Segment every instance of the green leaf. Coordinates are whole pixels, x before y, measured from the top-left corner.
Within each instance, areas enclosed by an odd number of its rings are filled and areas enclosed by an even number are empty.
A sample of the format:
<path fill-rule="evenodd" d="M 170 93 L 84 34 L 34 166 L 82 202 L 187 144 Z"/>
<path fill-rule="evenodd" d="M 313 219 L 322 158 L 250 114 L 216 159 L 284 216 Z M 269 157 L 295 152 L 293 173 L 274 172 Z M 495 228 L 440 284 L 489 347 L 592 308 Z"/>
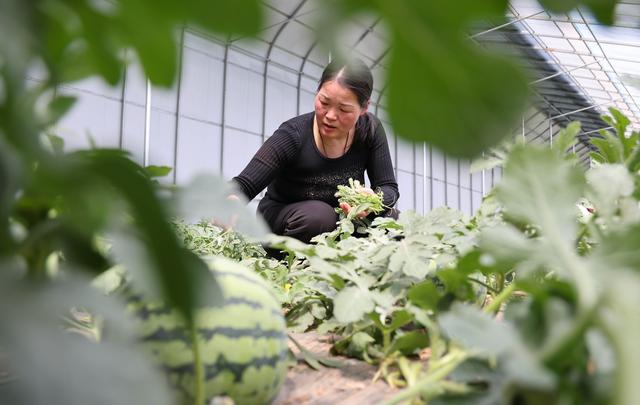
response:
<path fill-rule="evenodd" d="M 486 261 L 488 265 L 486 269 L 502 273 L 515 269 L 527 274 L 538 269 L 547 262 L 547 252 L 539 241 L 530 239 L 524 236 L 521 232 L 511 225 L 506 224 L 484 229 L 479 236 L 479 245 L 482 252 L 485 252 L 481 259 Z"/>
<path fill-rule="evenodd" d="M 635 403 L 640 396 L 640 386 L 637 382 L 637 377 L 640 373 L 640 349 L 637 343 L 640 339 L 640 295 L 636 294 L 640 286 L 640 278 L 637 272 L 622 271 L 610 272 L 606 275 L 606 284 L 605 299 L 607 307 L 611 310 L 601 312 L 601 323 L 615 350 L 617 366 L 615 372 L 612 404 L 621 405 Z"/>
<path fill-rule="evenodd" d="M 124 306 L 113 299 L 102 296 L 89 286 L 89 281 L 79 277 L 75 271 L 65 272 L 65 279 L 46 284 L 35 285 L 13 278 L 16 269 L 5 265 L 0 275 L 0 338 L 2 349 L 9 353 L 15 380 L 0 389 L 0 402 L 10 404 L 35 404 L 44 403 L 56 405 L 100 403 L 109 404 L 127 403 L 146 404 L 170 404 L 172 396 L 166 383 L 166 377 L 160 373 L 155 364 L 135 345 L 136 337 L 134 325 L 126 318 Z M 63 331 L 61 317 L 75 306 L 81 306 L 89 309 L 103 318 L 109 332 L 103 334 L 103 340 L 98 344 L 76 334 L 70 334 Z"/>
<path fill-rule="evenodd" d="M 435 9 L 444 6 L 425 2 L 421 4 L 422 12 L 404 2 L 395 2 L 384 9 L 393 34 L 392 52 L 389 76 L 389 113 L 395 132 L 405 138 L 416 141 L 425 141 L 446 153 L 460 157 L 474 157 L 487 148 L 495 145 L 507 135 L 523 110 L 526 97 L 526 82 L 522 73 L 507 61 L 476 49 L 467 40 L 460 37 L 455 27 L 447 28 L 436 24 L 432 19 L 444 13 Z M 420 36 L 420 41 L 411 40 Z"/>
<path fill-rule="evenodd" d="M 582 4 L 589 8 L 599 22 L 604 24 L 611 25 L 614 23 L 614 15 L 615 7 L 618 2 L 617 0 L 540 0 L 540 4 L 546 9 L 554 13 L 567 13 Z"/>
<path fill-rule="evenodd" d="M 215 12 L 211 12 L 211 3 L 205 0 L 189 0 L 188 10 L 191 14 L 190 16 L 196 24 L 213 31 L 246 36 L 253 36 L 259 33 L 264 17 L 264 5 L 258 0 L 217 0 L 215 4 Z M 180 8 L 186 8 L 185 6 L 179 5 Z"/>
<path fill-rule="evenodd" d="M 513 382 L 501 364 L 491 365 L 487 361 L 475 358 L 467 360 L 458 366 L 450 375 L 450 379 L 456 382 L 469 384 L 475 388 L 472 392 L 465 395 L 453 393 L 439 397 L 429 401 L 429 405 L 486 405 L 505 404 L 511 401 L 511 394 Z"/>
<path fill-rule="evenodd" d="M 311 367 L 317 370 L 322 369 L 321 364 L 328 367 L 339 368 L 344 366 L 343 362 L 336 359 L 332 359 L 327 357 L 318 355 L 312 352 L 307 349 L 289 334 L 288 337 L 294 344 L 299 350 L 303 357 L 306 363 Z"/>
<path fill-rule="evenodd" d="M 625 156 L 627 156 L 630 150 L 630 145 L 625 144 L 626 139 L 625 134 L 627 128 L 631 122 L 628 117 L 623 114 L 617 109 L 613 107 L 609 107 L 608 109 L 610 113 L 614 120 L 614 126 L 618 137 L 625 146 Z"/>
<path fill-rule="evenodd" d="M 440 318 L 440 324 L 444 332 L 450 339 L 468 349 L 476 351 L 485 356 L 495 356 L 514 380 L 525 386 L 541 389 L 549 389 L 553 387 L 554 381 L 549 372 L 544 369 L 535 355 L 522 341 L 512 324 L 504 321 L 499 322 L 474 307 L 460 304 L 455 304 L 450 312 L 443 314 Z"/>
<path fill-rule="evenodd" d="M 162 166 L 151 165 L 144 167 L 144 169 L 149 177 L 153 178 L 156 177 L 163 177 L 168 175 L 172 170 L 172 168 L 168 166 Z"/>
<path fill-rule="evenodd" d="M 598 148 L 598 152 L 591 152 L 591 156 L 599 162 L 606 163 L 622 163 L 625 161 L 624 146 L 616 136 L 605 130 L 601 130 L 600 134 L 604 139 L 591 138 L 591 143 Z"/>
<path fill-rule="evenodd" d="M 631 196 L 635 188 L 634 179 L 625 166 L 621 164 L 603 164 L 593 168 L 587 172 L 586 177 L 589 187 L 587 196 L 589 200 L 594 206 L 599 216 L 606 218 L 609 223 L 613 216 L 620 208 L 620 199 Z"/>
<path fill-rule="evenodd" d="M 421 332 L 415 331 L 411 331 L 395 338 L 394 339 L 387 353 L 395 353 L 393 352 L 398 351 L 405 355 L 410 355 L 416 353 L 417 351 L 426 347 L 429 345 L 429 338 L 427 334 Z"/>
<path fill-rule="evenodd" d="M 61 155 L 64 153 L 64 139 L 59 136 L 51 134 L 45 134 L 46 143 L 45 146 L 46 148 L 48 145 L 48 148 L 52 154 Z"/>
<path fill-rule="evenodd" d="M 567 151 L 576 141 L 576 137 L 581 129 L 581 124 L 577 121 L 573 121 L 564 128 L 553 138 L 552 149 L 556 151 L 560 156 L 564 156 Z"/>
<path fill-rule="evenodd" d="M 389 270 L 393 272 L 401 272 L 408 276 L 414 277 L 421 280 L 428 274 L 430 270 L 429 261 L 432 255 L 432 251 L 411 237 L 404 237 L 398 244 L 394 253 L 390 256 L 388 266 Z"/>
<path fill-rule="evenodd" d="M 469 170 L 471 173 L 475 173 L 479 172 L 483 170 L 489 170 L 502 165 L 504 163 L 504 159 L 492 156 L 483 157 L 473 160 L 470 166 Z"/>
<path fill-rule="evenodd" d="M 626 229 L 609 233 L 606 237 L 602 239 L 594 249 L 590 257 L 591 259 L 590 264 L 593 268 L 594 273 L 609 279 L 613 271 L 626 270 L 640 272 L 640 252 L 637 250 L 640 245 L 640 225 L 636 224 Z"/>
<path fill-rule="evenodd" d="M 334 298 L 333 302 L 334 306 L 334 315 L 339 322 L 346 323 L 352 323 L 361 320 L 363 317 L 374 309 L 374 302 L 369 291 L 353 286 L 348 286 L 338 292 Z"/>
<path fill-rule="evenodd" d="M 76 97 L 68 96 L 56 96 L 49 104 L 46 114 L 43 120 L 43 125 L 46 126 L 53 124 L 70 111 L 77 101 Z"/>
<path fill-rule="evenodd" d="M 584 174 L 570 162 L 563 160 L 552 151 L 533 147 L 519 147 L 514 150 L 507 162 L 502 181 L 497 190 L 497 195 L 500 201 L 504 205 L 506 213 L 511 217 L 539 228 L 541 233 L 545 238 L 546 247 L 550 249 L 547 253 L 556 252 L 563 250 L 573 250 L 573 243 L 577 228 L 575 208 L 575 204 L 584 193 Z"/>
<path fill-rule="evenodd" d="M 166 210 L 155 196 L 154 187 L 142 168 L 129 159 L 121 155 L 120 151 L 98 150 L 77 153 L 77 157 L 81 159 L 89 170 L 115 188 L 131 207 L 138 229 L 141 231 L 159 281 L 164 298 L 187 318 L 188 323 L 192 320 L 192 311 L 203 297 L 199 294 L 200 288 L 206 280 L 208 285 L 216 286 L 205 263 L 181 245 L 167 220 Z M 215 296 L 207 298 L 215 299 Z"/>
<path fill-rule="evenodd" d="M 352 336 L 339 341 L 331 348 L 332 352 L 339 354 L 344 354 L 350 357 L 363 358 L 366 354 L 370 345 L 375 342 L 375 339 L 365 332 L 357 332 Z"/>
<path fill-rule="evenodd" d="M 408 291 L 407 296 L 408 300 L 415 305 L 421 308 L 436 311 L 438 303 L 441 297 L 441 294 L 431 279 L 412 286 Z"/>

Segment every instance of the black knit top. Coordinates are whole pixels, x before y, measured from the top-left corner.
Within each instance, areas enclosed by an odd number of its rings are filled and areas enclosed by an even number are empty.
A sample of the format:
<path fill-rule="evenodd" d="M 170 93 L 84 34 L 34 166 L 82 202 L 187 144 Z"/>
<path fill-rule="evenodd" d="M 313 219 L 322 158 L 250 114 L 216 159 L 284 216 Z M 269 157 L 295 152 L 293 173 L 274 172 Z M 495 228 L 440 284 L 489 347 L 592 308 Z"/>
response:
<path fill-rule="evenodd" d="M 268 185 L 266 195 L 260 204 L 260 211 L 271 203 L 285 204 L 307 200 L 321 200 L 337 208 L 337 199 L 334 195 L 337 190 L 337 185 L 348 185 L 349 178 L 357 179 L 364 185 L 364 173 L 366 169 L 372 189 L 383 191 L 383 198 L 385 206 L 392 207 L 399 198 L 398 186 L 395 178 L 385 132 L 378 118 L 368 113 L 358 119 L 352 144 L 343 156 L 336 158 L 327 158 L 320 153 L 314 140 L 313 127 L 314 112 L 310 112 L 285 121 L 262 146 L 241 173 L 233 179 L 247 198 L 251 200 Z"/>

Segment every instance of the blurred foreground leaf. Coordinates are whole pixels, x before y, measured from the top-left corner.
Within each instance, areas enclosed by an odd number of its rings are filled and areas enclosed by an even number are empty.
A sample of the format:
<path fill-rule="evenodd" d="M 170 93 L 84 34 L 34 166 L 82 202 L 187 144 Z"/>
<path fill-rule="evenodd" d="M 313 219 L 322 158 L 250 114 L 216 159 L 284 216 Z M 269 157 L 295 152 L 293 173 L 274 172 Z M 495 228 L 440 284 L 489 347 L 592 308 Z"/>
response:
<path fill-rule="evenodd" d="M 0 267 L 0 324 L 8 326 L 0 328 L 0 340 L 9 357 L 12 381 L 0 387 L 0 404 L 60 405 L 109 404 L 139 404 L 170 405 L 172 397 L 164 376 L 134 343 L 135 339 L 134 329 L 124 316 L 124 306 L 111 299 L 100 295 L 89 286 L 89 282 L 69 273 L 55 283 L 35 285 L 16 278 L 14 269 L 3 263 Z M 62 315 L 69 312 L 70 308 L 78 305 L 83 306 L 101 315 L 109 325 L 109 332 L 101 343 L 97 344 L 81 336 L 62 331 Z"/>

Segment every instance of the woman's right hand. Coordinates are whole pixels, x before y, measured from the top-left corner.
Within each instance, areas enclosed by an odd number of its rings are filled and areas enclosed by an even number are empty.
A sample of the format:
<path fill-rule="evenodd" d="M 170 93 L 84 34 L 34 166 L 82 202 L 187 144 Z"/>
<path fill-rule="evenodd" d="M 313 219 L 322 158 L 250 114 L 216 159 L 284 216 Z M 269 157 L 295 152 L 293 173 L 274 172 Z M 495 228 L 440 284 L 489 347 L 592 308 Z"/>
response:
<path fill-rule="evenodd" d="M 340 204 L 340 208 L 341 208 L 345 215 L 349 215 L 349 213 L 352 208 L 349 204 L 345 202 L 341 202 Z M 367 211 L 363 211 L 356 214 L 356 216 L 360 219 L 364 218 L 370 213 Z"/>
<path fill-rule="evenodd" d="M 239 218 L 239 214 L 233 214 L 228 221 L 222 221 L 214 217 L 210 221 L 211 224 L 226 230 L 231 229 L 235 226 Z M 237 195 L 233 194 L 229 194 L 226 198 L 226 200 L 234 202 L 241 200 Z"/>

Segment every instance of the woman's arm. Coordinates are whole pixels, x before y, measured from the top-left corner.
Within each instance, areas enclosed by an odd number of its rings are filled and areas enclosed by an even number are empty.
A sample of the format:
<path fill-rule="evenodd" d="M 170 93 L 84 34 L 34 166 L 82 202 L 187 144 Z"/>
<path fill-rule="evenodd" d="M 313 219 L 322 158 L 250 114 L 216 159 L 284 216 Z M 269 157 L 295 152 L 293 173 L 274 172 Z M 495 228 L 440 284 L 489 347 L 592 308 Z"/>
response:
<path fill-rule="evenodd" d="M 371 123 L 373 130 L 368 143 L 369 149 L 370 147 L 367 171 L 370 183 L 373 190 L 381 189 L 383 193 L 383 202 L 386 207 L 393 207 L 396 203 L 399 197 L 398 185 L 395 176 L 386 135 L 385 131 L 381 123 L 377 117 L 370 115 Z"/>
<path fill-rule="evenodd" d="M 247 198 L 250 201 L 267 186 L 277 175 L 278 171 L 288 163 L 298 152 L 301 145 L 300 137 L 295 127 L 285 121 L 274 133 L 271 137 L 267 139 L 241 173 L 232 179 L 239 187 L 242 192 Z"/>

